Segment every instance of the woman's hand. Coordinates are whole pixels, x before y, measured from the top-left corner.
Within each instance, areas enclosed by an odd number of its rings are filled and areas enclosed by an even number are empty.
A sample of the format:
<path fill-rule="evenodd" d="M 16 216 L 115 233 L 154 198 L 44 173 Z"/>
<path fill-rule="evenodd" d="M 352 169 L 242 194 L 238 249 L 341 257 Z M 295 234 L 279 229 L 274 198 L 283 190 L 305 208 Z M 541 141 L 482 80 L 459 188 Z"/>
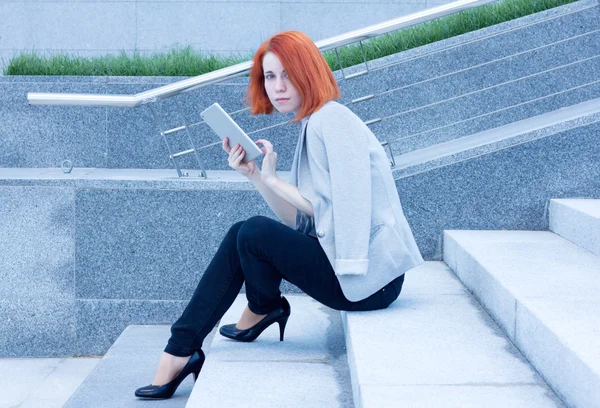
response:
<path fill-rule="evenodd" d="M 258 167 L 254 160 L 247 163 L 242 163 L 242 159 L 244 158 L 245 154 L 245 150 L 238 144 L 232 148 L 230 148 L 229 143 L 229 139 L 227 136 L 223 141 L 222 146 L 224 151 L 229 154 L 228 160 L 229 166 L 240 173 L 249 178 L 253 176 L 258 171 Z"/>
<path fill-rule="evenodd" d="M 268 141 L 264 139 L 260 139 L 256 141 L 256 144 L 262 144 L 263 146 L 261 149 L 264 155 L 263 162 L 262 160 L 261 178 L 264 184 L 271 186 L 275 183 L 278 178 L 276 173 L 277 153 L 273 151 L 273 145 Z"/>

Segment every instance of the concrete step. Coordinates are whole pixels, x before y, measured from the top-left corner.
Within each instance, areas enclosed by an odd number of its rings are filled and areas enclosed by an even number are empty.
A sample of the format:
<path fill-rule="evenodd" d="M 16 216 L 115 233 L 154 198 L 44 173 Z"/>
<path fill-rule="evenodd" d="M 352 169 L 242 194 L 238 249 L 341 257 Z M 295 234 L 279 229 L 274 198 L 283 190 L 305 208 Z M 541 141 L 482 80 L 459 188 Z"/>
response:
<path fill-rule="evenodd" d="M 600 256 L 600 200 L 588 199 L 551 199 L 549 206 L 549 229 L 553 232 L 572 242 L 581 247 L 586 249 L 599 256 Z"/>
<path fill-rule="evenodd" d="M 134 391 L 139 387 L 151 384 L 162 353 L 170 334 L 170 325 L 130 325 L 123 332 L 93 370 L 65 404 L 63 408 L 128 408 L 139 405 L 142 401 L 134 395 Z M 194 384 L 193 376 L 189 375 L 180 385 L 171 399 L 151 401 L 152 405 L 163 407 L 181 408 L 185 406 Z M 203 348 L 207 354 L 210 353 L 210 344 L 216 330 L 213 330 L 205 340 Z"/>
<path fill-rule="evenodd" d="M 445 263 L 429 261 L 407 272 L 403 289 L 398 299 L 385 310 L 369 312 L 342 312 L 356 408 L 382 408 L 403 406 L 410 407 L 528 407 L 563 407 L 562 403 L 487 313 L 455 276 Z"/>
<path fill-rule="evenodd" d="M 279 342 L 279 327 L 276 323 L 269 327 L 252 343 L 244 343 L 226 338 L 217 333 L 211 346 L 211 350 L 185 408 L 243 406 L 261 408 L 282 406 L 289 407 L 352 407 L 352 394 L 344 341 L 344 336 L 339 312 L 329 309 L 307 296 L 285 294 L 291 305 L 291 315 L 286 327 L 284 341 Z M 245 295 L 240 295 L 222 319 L 220 325 L 237 322 L 247 302 Z"/>
<path fill-rule="evenodd" d="M 597 346 L 600 342 L 600 299 L 600 257 L 549 231 L 475 231 L 445 230 L 443 237 L 443 252 L 444 260 L 496 321 L 502 329 L 548 383 L 567 406 L 593 408 L 600 407 L 600 350 Z"/>

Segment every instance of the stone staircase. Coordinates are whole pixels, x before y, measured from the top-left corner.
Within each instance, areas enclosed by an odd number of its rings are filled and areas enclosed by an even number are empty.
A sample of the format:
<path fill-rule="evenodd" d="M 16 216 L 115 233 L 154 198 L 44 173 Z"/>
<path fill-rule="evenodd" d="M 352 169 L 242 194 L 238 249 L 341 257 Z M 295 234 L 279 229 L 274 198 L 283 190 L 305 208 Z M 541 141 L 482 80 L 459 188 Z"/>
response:
<path fill-rule="evenodd" d="M 449 230 L 444 232 L 444 262 L 427 262 L 407 272 L 404 287 L 398 299 L 387 309 L 368 312 L 336 312 L 303 295 L 287 295 L 293 308 L 284 342 L 279 342 L 277 325 L 272 325 L 254 343 L 239 343 L 218 335 L 212 340 L 203 369 L 193 389 L 190 376 L 171 400 L 163 401 L 163 405 L 192 408 L 240 405 L 255 407 L 294 406 L 337 407 L 496 407 L 600 407 L 600 299 L 600 200 L 576 200 L 550 201 L 550 231 L 489 231 Z M 138 403 L 133 395 L 134 389 L 153 375 L 158 356 L 169 335 L 168 326 L 129 326 L 65 406 L 71 408 L 91 406 L 100 407 L 128 407 Z M 241 294 L 219 324 L 235 322 L 247 302 Z"/>
<path fill-rule="evenodd" d="M 600 200 L 550 200 L 550 231 L 444 231 L 444 260 L 490 314 L 513 342 L 568 406 L 592 408 L 600 406 L 600 292 Z"/>

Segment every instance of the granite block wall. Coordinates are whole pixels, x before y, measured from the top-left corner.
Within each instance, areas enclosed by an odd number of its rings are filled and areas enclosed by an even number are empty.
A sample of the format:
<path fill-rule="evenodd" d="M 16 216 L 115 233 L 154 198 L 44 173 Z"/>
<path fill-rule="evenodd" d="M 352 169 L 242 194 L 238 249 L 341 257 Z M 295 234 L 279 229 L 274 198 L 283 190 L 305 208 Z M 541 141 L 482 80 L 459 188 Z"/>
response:
<path fill-rule="evenodd" d="M 102 355 L 128 324 L 172 324 L 182 312 L 230 225 L 255 215 L 275 216 L 257 192 L 252 190 L 91 188 L 11 185 L 0 187 L 0 314 L 0 356 L 51 356 Z M 299 292 L 298 288 L 284 280 L 281 287 L 282 292 Z"/>
<path fill-rule="evenodd" d="M 600 120 L 596 122 L 466 159 L 459 159 L 444 165 L 400 177 L 395 181 L 403 208 L 424 258 L 430 260 L 442 260 L 442 231 L 459 229 L 470 230 L 549 230 L 548 214 L 549 200 L 555 198 L 600 198 Z"/>
<path fill-rule="evenodd" d="M 75 319 L 73 312 L 75 304 L 75 220 L 74 216 L 75 196 L 73 189 L 66 188 L 26 187 L 0 187 L 0 314 L 2 322 L 0 326 L 0 356 L 45 356 L 72 355 L 74 345 Z"/>

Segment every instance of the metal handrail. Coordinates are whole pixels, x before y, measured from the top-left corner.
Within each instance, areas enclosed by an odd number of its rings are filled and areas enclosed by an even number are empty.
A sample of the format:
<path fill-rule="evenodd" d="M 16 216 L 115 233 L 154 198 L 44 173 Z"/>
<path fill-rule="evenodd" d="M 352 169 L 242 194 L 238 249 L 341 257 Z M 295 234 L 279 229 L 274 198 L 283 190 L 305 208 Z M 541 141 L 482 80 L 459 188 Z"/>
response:
<path fill-rule="evenodd" d="M 57 93 L 41 93 L 27 92 L 27 101 L 31 105 L 95 106 L 100 107 L 106 106 L 121 107 L 135 107 L 167 98 L 213 84 L 248 73 L 253 64 L 252 60 L 167 85 L 133 95 L 95 94 Z M 498 0 L 461 0 L 373 25 L 319 41 L 315 45 L 323 52 L 351 44 L 360 43 L 371 38 L 462 11 L 497 1 Z"/>

